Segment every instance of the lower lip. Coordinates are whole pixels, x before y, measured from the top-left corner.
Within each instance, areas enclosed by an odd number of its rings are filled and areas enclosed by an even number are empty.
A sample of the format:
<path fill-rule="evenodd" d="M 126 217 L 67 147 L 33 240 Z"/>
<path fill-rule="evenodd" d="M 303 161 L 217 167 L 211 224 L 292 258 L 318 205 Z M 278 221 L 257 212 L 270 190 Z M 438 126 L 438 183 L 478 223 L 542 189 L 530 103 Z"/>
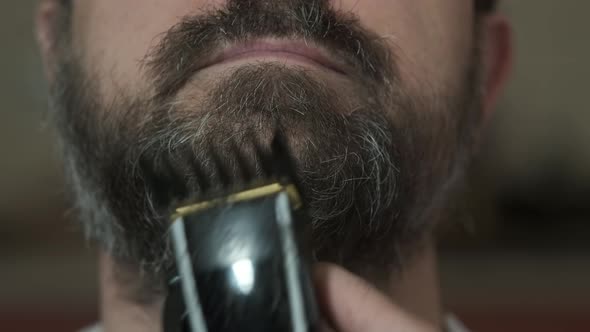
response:
<path fill-rule="evenodd" d="M 342 74 L 344 73 L 335 68 L 323 64 L 313 59 L 300 54 L 282 51 L 259 51 L 253 51 L 235 55 L 223 59 L 209 66 L 228 64 L 244 60 L 273 61 L 284 63 L 292 63 L 319 68 Z"/>

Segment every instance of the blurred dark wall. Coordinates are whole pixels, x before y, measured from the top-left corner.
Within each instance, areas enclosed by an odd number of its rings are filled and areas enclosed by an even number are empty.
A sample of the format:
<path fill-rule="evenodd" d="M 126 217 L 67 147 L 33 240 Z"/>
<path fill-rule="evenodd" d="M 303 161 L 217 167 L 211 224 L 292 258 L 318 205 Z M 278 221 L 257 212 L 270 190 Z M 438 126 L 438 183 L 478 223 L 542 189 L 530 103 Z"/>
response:
<path fill-rule="evenodd" d="M 52 312 L 84 313 L 94 311 L 96 299 L 96 278 L 94 256 L 86 247 L 74 223 L 68 222 L 68 213 L 66 207 L 60 167 L 51 132 L 47 129 L 46 98 L 46 86 L 33 32 L 33 9 L 36 1 L 30 0 L 0 1 L 0 209 L 0 330 L 7 331 L 2 325 L 4 313 L 21 312 L 43 312 L 50 316 Z"/>
<path fill-rule="evenodd" d="M 587 98 L 588 78 L 590 74 L 590 45 L 587 41 L 588 21 L 584 11 L 590 9 L 590 2 L 570 0 L 566 1 L 511 1 L 506 6 L 515 26 L 516 59 L 513 79 L 494 119 L 488 143 L 474 173 L 474 184 L 488 187 L 493 197 L 499 226 L 507 233 L 500 236 L 512 245 L 518 245 L 518 241 L 530 239 L 536 247 L 559 248 L 575 250 L 586 250 L 590 248 L 590 203 L 590 103 Z"/>

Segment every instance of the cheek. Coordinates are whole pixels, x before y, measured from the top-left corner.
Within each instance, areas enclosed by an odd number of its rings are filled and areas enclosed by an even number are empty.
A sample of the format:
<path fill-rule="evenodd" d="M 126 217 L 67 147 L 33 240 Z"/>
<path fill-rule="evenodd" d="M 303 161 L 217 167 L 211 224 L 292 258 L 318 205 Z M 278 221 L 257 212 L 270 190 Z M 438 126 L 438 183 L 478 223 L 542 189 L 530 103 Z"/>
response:
<path fill-rule="evenodd" d="M 163 33 L 180 20 L 180 18 L 201 8 L 209 2 L 213 1 L 175 0 L 102 0 L 98 1 L 80 1 L 76 3 L 74 19 L 74 48 L 79 53 L 86 68 L 99 75 L 103 92 L 106 96 L 113 95 L 117 90 L 122 88 L 132 93 L 144 90 L 148 88 L 142 72 L 142 61 L 151 47 L 158 43 Z"/>
<path fill-rule="evenodd" d="M 420 92 L 425 88 L 431 88 L 449 89 L 458 88 L 453 84 L 459 84 L 471 55 L 472 44 L 473 16 L 471 0 L 373 0 L 369 1 L 347 0 L 334 1 L 335 8 L 353 12 L 358 15 L 363 25 L 370 30 L 375 32 L 382 38 L 389 41 L 396 55 L 402 81 L 411 89 Z"/>

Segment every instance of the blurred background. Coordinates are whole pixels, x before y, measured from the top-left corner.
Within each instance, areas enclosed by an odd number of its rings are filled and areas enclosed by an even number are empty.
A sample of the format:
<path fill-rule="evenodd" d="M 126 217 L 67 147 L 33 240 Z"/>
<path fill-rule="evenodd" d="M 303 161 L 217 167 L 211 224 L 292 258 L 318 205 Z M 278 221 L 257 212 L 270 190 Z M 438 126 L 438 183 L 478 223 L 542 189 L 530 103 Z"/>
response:
<path fill-rule="evenodd" d="M 590 72 L 587 14 L 590 10 L 590 2 L 574 0 L 507 1 L 503 9 L 513 20 L 516 36 L 516 60 L 513 78 L 494 118 L 487 142 L 470 175 L 470 186 L 460 201 L 456 221 L 441 227 L 441 266 L 442 286 L 447 306 L 476 331 L 590 331 L 590 119 L 588 91 Z M 50 131 L 45 127 L 46 89 L 32 31 L 34 0 L 0 1 L 0 146 L 2 158 L 0 162 L 0 331 L 73 331 L 97 319 L 97 273 L 95 252 L 84 243 L 77 227 L 68 214 L 60 168 Z"/>

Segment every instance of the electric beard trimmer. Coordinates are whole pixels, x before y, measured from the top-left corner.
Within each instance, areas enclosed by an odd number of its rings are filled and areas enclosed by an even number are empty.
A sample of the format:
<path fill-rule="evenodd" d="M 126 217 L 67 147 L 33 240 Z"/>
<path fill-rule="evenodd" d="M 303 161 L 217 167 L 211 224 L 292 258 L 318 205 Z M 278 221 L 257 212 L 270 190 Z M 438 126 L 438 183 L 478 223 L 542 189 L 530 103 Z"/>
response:
<path fill-rule="evenodd" d="M 306 251 L 310 225 L 307 216 L 288 149 L 280 135 L 276 135 L 268 152 L 262 150 L 257 143 L 253 147 L 263 176 L 258 176 L 248 166 L 243 152 L 236 148 L 231 152 L 241 173 L 241 185 L 234 185 L 230 179 L 236 179 L 213 152 L 213 162 L 219 176 L 225 178 L 225 191 L 217 194 L 202 193 L 200 198 L 177 206 L 171 214 L 169 235 L 175 258 L 175 268 L 168 279 L 168 291 L 163 314 L 165 332 L 174 332 L 287 331 L 300 332 L 317 331 L 319 319 L 309 273 L 310 254 Z M 209 183 L 200 187 L 208 191 Z"/>

